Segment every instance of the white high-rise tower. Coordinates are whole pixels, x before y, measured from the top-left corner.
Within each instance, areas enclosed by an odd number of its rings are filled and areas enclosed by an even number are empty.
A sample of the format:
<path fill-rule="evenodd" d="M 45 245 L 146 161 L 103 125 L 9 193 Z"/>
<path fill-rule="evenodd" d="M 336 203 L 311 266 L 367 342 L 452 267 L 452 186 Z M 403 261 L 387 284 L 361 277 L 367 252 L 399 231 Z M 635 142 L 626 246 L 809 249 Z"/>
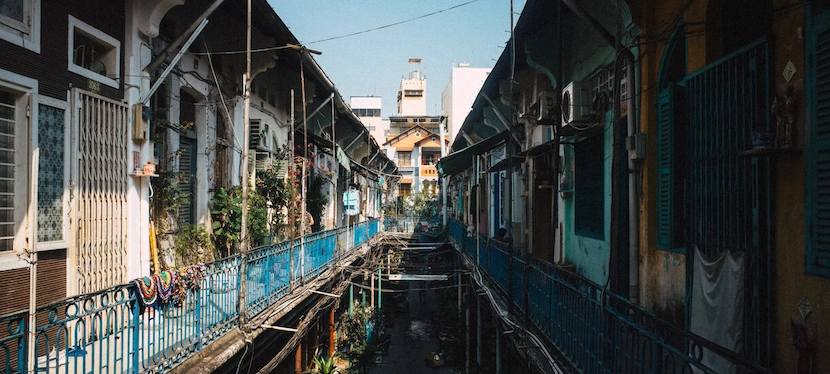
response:
<path fill-rule="evenodd" d="M 410 70 L 408 79 L 402 78 L 400 88 L 397 95 L 398 111 L 398 115 L 405 116 L 422 116 L 426 115 L 426 79 L 421 70 L 421 58 L 409 58 Z"/>

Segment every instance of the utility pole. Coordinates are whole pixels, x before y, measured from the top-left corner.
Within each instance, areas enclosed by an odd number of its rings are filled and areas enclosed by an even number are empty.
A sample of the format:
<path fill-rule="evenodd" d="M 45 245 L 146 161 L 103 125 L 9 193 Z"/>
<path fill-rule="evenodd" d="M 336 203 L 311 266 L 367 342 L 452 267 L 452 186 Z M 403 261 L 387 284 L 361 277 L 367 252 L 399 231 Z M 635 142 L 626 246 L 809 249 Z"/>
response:
<path fill-rule="evenodd" d="M 303 134 L 304 138 L 303 149 L 304 151 L 301 170 L 302 170 L 301 191 L 301 221 L 300 234 L 301 238 L 300 263 L 300 269 L 301 284 L 305 284 L 305 242 L 304 238 L 305 234 L 306 220 L 307 175 L 308 151 L 307 128 L 306 95 L 303 62 L 301 50 L 300 63 L 301 95 L 303 115 Z"/>
<path fill-rule="evenodd" d="M 244 97 L 243 112 L 243 141 L 241 173 L 242 175 L 242 202 L 240 242 L 240 251 L 241 257 L 239 295 L 239 328 L 245 327 L 247 323 L 246 308 L 246 283 L 247 263 L 248 241 L 248 189 L 249 175 L 248 176 L 250 126 L 249 127 L 250 105 L 251 44 L 251 0 L 247 0 L 247 25 L 246 48 L 246 71 L 243 77 L 243 93 Z"/>
<path fill-rule="evenodd" d="M 441 178 L 442 204 L 442 227 L 446 228 L 448 219 L 447 216 L 447 176 L 443 175 Z M 445 126 L 447 122 L 447 117 L 442 117 L 440 121 L 440 142 L 441 158 L 445 158 L 447 154 L 445 138 Z"/>

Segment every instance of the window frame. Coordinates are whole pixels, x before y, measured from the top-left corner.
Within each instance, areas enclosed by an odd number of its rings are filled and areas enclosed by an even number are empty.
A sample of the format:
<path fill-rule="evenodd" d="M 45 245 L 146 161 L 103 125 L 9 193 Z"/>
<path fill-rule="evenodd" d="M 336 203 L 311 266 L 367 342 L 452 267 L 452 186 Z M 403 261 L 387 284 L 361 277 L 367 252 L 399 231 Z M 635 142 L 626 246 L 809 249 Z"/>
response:
<path fill-rule="evenodd" d="M 64 113 L 64 152 L 63 159 L 64 163 L 62 205 L 62 235 L 63 239 L 54 241 L 43 242 L 37 241 L 36 246 L 37 251 L 44 251 L 60 249 L 68 249 L 70 240 L 70 222 L 69 218 L 70 200 L 69 192 L 70 176 L 70 170 L 71 166 L 70 161 L 71 140 L 70 112 L 68 102 L 40 95 L 35 95 L 35 100 L 33 100 L 31 126 L 30 131 L 32 140 L 31 143 L 32 149 L 40 148 L 40 125 L 39 110 L 41 105 L 62 109 Z M 32 221 L 40 222 L 39 216 L 37 212 L 40 202 L 37 195 L 32 196 L 33 204 L 33 212 L 36 219 Z M 39 225 L 36 225 L 34 229 L 34 234 L 36 238 L 39 234 Z M 38 164 L 38 174 L 40 169 Z"/>
<path fill-rule="evenodd" d="M 76 18 L 70 15 L 68 17 L 68 70 L 79 75 L 117 89 L 119 88 L 119 83 L 121 71 L 121 43 L 115 38 Z M 111 74 L 117 78 L 112 78 L 97 73 L 74 63 L 74 43 L 76 31 L 80 32 L 102 44 L 108 45 L 114 49 L 114 58 L 112 59 L 114 71 Z M 112 67 L 106 66 L 108 70 Z"/>
<path fill-rule="evenodd" d="M 25 22 L 21 23 L 4 15 L 0 15 L 0 39 L 4 40 L 10 43 L 27 49 L 36 53 L 40 53 L 41 15 L 41 0 L 24 0 L 24 18 L 28 17 L 31 23 L 27 26 Z"/>
<path fill-rule="evenodd" d="M 20 140 L 16 141 L 15 147 L 25 147 L 24 152 L 26 156 L 16 159 L 16 166 L 25 171 L 26 178 L 17 178 L 15 185 L 15 217 L 16 225 L 25 225 L 27 217 L 31 217 L 29 196 L 31 188 L 29 184 L 29 151 L 31 144 L 29 137 L 31 125 L 31 119 L 26 119 L 26 108 L 32 105 L 33 97 L 38 91 L 38 81 L 6 70 L 0 69 L 0 89 L 16 94 L 16 108 L 23 108 L 16 115 L 23 120 L 18 120 L 16 130 L 21 129 L 25 130 Z M 25 253 L 26 238 L 32 233 L 30 229 L 18 230 L 14 238 L 12 250 L 0 252 L 0 271 L 8 270 L 26 267 L 28 263 L 20 259 L 17 255 Z"/>

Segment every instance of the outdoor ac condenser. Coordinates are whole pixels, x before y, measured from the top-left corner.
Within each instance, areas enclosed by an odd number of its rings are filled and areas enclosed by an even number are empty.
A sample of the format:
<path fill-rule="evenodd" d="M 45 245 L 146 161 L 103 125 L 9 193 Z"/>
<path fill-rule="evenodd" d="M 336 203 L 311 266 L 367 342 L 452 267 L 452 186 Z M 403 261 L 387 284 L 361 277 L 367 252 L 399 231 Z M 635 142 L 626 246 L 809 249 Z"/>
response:
<path fill-rule="evenodd" d="M 586 119 L 593 114 L 592 105 L 592 88 L 589 82 L 581 82 L 575 81 L 568 84 L 562 92 L 561 111 L 563 124 L 567 124 L 581 121 Z"/>

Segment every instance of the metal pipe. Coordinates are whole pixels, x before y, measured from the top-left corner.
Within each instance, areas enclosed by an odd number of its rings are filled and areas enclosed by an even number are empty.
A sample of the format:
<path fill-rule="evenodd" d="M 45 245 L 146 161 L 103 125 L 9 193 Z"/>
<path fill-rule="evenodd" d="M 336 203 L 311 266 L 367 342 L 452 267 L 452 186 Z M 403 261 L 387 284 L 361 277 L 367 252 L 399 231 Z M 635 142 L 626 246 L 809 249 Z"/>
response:
<path fill-rule="evenodd" d="M 29 232 L 31 248 L 27 248 L 28 252 L 29 272 L 29 301 L 28 322 L 26 327 L 28 335 L 28 342 L 27 351 L 28 363 L 27 368 L 30 373 L 34 373 L 37 353 L 36 351 L 37 331 L 37 267 L 38 260 L 37 245 L 37 221 L 31 222 Z M 30 170 L 32 183 L 31 184 L 31 196 L 37 196 L 38 175 L 39 165 L 39 148 L 35 148 L 32 153 L 32 165 Z M 33 216 L 35 212 L 35 199 L 29 199 L 29 215 Z"/>
<path fill-rule="evenodd" d="M 639 212 L 637 182 L 637 170 L 634 160 L 629 156 L 628 163 L 629 171 L 628 180 L 629 204 L 628 208 L 629 228 L 629 298 L 633 303 L 638 304 L 639 294 Z M 627 100 L 627 127 L 629 137 L 634 136 L 637 132 L 635 104 L 634 69 L 634 56 L 630 51 L 625 50 L 622 56 L 626 59 L 627 79 L 627 87 L 628 91 Z"/>
<path fill-rule="evenodd" d="M 222 4 L 224 0 L 215 0 L 191 25 L 188 29 L 177 38 L 174 42 L 170 44 L 149 64 L 144 69 L 144 71 L 151 72 L 157 68 L 169 55 L 170 53 L 181 45 L 187 35 L 191 35 L 193 34 L 197 35 L 200 33 L 195 31 L 199 25 L 206 21 L 207 17 L 213 13 L 218 6 Z M 189 45 L 182 48 L 182 50 L 188 50 Z M 249 14 L 250 12 L 250 5 L 249 7 Z M 175 65 L 173 62 L 171 65 Z"/>
<path fill-rule="evenodd" d="M 379 310 L 380 309 L 382 308 L 382 281 L 381 277 L 382 273 L 382 265 L 378 265 L 378 302 L 377 306 Z"/>
<path fill-rule="evenodd" d="M 169 64 L 156 80 L 155 82 L 145 95 L 146 96 L 139 101 L 143 104 L 146 104 L 155 92 L 160 86 L 190 46 L 195 40 L 195 39 L 208 23 L 208 19 L 204 19 L 198 26 L 196 30 L 187 41 L 183 47 L 174 57 Z M 249 46 L 248 50 L 250 50 Z"/>

